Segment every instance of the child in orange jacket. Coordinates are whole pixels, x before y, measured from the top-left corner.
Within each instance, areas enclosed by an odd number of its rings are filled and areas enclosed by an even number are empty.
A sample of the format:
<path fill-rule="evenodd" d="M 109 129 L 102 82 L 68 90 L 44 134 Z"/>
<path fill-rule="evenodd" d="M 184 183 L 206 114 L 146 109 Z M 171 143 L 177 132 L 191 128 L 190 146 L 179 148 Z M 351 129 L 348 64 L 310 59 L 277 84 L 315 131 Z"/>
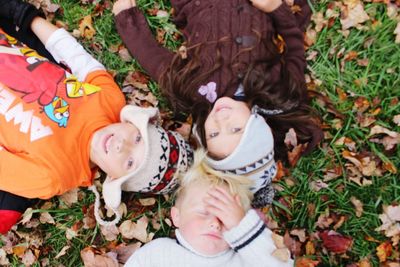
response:
<path fill-rule="evenodd" d="M 87 53 L 70 34 L 63 29 L 59 29 L 41 17 L 30 4 L 15 0 L 0 1 L 1 17 L 12 19 L 15 13 L 26 18 L 13 21 L 19 26 L 30 27 L 35 35 L 39 38 L 56 62 L 63 62 L 71 69 L 72 73 L 49 61 L 4 32 L 0 30 L 0 199 L 0 233 L 5 233 L 14 225 L 27 205 L 28 199 L 40 198 L 45 199 L 58 195 L 78 186 L 88 186 L 92 184 L 95 171 L 98 167 L 108 174 L 103 186 L 103 194 L 106 205 L 116 210 L 121 200 L 121 190 L 128 191 L 162 193 L 172 190 L 176 184 L 175 176 L 181 171 L 185 171 L 191 160 L 191 149 L 179 134 L 165 130 L 152 122 L 157 113 L 156 108 L 143 108 L 126 104 L 122 93 L 110 74 L 106 72 L 104 66 Z M 14 199 L 23 204 L 19 206 L 11 205 Z M 116 223 L 120 217 L 118 213 L 112 223 Z M 98 217 L 100 223 L 105 223 Z"/>

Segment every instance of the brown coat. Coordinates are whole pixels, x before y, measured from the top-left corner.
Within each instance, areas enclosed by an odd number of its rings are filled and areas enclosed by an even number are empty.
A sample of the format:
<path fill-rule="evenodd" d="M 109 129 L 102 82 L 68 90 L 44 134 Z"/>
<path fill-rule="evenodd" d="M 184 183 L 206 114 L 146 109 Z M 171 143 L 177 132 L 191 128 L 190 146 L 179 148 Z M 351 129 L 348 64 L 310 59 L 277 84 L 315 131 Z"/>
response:
<path fill-rule="evenodd" d="M 304 70 L 306 65 L 304 53 L 303 36 L 303 31 L 309 20 L 311 12 L 306 0 L 296 0 L 301 7 L 301 11 L 295 16 L 287 5 L 283 4 L 271 13 L 265 13 L 252 6 L 248 0 L 171 0 L 172 5 L 176 11 L 174 22 L 183 33 L 188 47 L 200 43 L 208 42 L 206 46 L 201 50 L 202 69 L 209 70 L 215 63 L 217 47 L 218 45 L 224 60 L 223 67 L 213 74 L 210 81 L 216 82 L 218 98 L 224 96 L 233 96 L 248 65 L 252 61 L 266 57 L 268 53 L 265 43 L 272 43 L 272 39 L 277 33 L 282 36 L 286 44 L 284 57 L 285 67 L 294 78 L 304 80 Z M 115 18 L 117 28 L 125 44 L 131 53 L 154 80 L 158 81 L 161 73 L 171 61 L 174 53 L 158 44 L 154 38 L 141 11 L 135 7 L 119 13 Z M 278 79 L 282 66 L 273 67 L 273 73 L 270 77 Z"/>

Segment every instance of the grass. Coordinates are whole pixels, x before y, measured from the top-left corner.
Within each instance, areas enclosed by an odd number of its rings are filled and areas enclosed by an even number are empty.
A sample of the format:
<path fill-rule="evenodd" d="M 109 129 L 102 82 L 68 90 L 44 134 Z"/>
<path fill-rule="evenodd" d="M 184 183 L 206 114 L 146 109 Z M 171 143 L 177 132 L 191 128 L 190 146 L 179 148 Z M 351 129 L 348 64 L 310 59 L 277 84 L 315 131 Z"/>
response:
<path fill-rule="evenodd" d="M 338 139 L 345 136 L 355 141 L 355 153 L 367 152 L 385 162 L 389 161 L 395 166 L 400 167 L 400 153 L 397 147 L 391 151 L 385 151 L 382 145 L 373 143 L 369 140 L 370 127 L 362 127 L 358 121 L 359 111 L 353 107 L 358 97 L 365 97 L 371 105 L 363 114 L 370 113 L 378 107 L 382 110 L 375 116 L 376 122 L 372 125 L 380 125 L 400 133 L 400 127 L 393 124 L 392 118 L 400 112 L 400 102 L 396 101 L 400 95 L 400 78 L 399 74 L 400 45 L 394 43 L 393 32 L 397 23 L 386 16 L 386 5 L 379 3 L 371 3 L 364 1 L 365 10 L 374 20 L 366 21 L 364 30 L 351 29 L 347 38 L 338 32 L 342 26 L 337 18 L 331 28 L 325 27 L 318 34 L 315 44 L 308 49 L 307 54 L 317 52 L 315 59 L 308 61 L 310 75 L 322 82 L 316 89 L 328 96 L 337 110 L 344 115 L 340 127 L 334 127 L 339 120 L 316 101 L 315 106 L 322 116 L 327 127 L 326 131 L 332 137 L 326 139 L 321 147 L 299 161 L 296 167 L 290 170 L 290 174 L 278 183 L 281 190 L 277 195 L 269 214 L 278 222 L 280 233 L 294 229 L 304 229 L 308 240 L 312 241 L 316 249 L 315 253 L 306 255 L 304 245 L 301 244 L 300 255 L 319 260 L 319 266 L 345 266 L 358 262 L 364 258 L 368 258 L 373 266 L 379 266 L 379 261 L 376 255 L 376 246 L 390 239 L 375 230 L 381 223 L 378 216 L 383 212 L 382 206 L 400 202 L 400 182 L 397 174 L 386 171 L 382 176 L 371 176 L 372 185 L 360 186 L 350 180 L 351 173 L 346 165 L 350 162 L 341 156 L 345 146 L 334 144 Z M 127 244 L 135 241 L 125 239 L 120 236 L 114 241 L 107 241 L 98 226 L 88 229 L 82 228 L 82 222 L 94 201 L 94 196 L 83 188 L 80 192 L 80 201 L 67 209 L 59 207 L 59 198 L 53 198 L 51 208 L 46 209 L 54 218 L 56 224 L 40 224 L 35 230 L 18 226 L 18 232 L 28 233 L 32 236 L 31 240 L 18 236 L 15 246 L 29 244 L 29 249 L 38 250 L 39 260 L 32 266 L 41 266 L 47 261 L 49 266 L 83 266 L 79 253 L 84 248 L 90 246 L 103 253 L 116 248 L 120 244 Z M 113 24 L 113 16 L 109 10 L 105 10 L 103 14 L 94 18 L 94 27 L 97 31 L 92 41 L 80 40 L 107 68 L 116 72 L 116 79 L 120 84 L 129 71 L 142 70 L 135 61 L 125 62 L 115 53 L 111 52 L 109 48 L 122 43 Z M 322 214 L 337 217 L 344 216 L 344 223 L 335 230 L 353 239 L 353 245 L 346 254 L 336 254 L 327 252 L 322 246 L 321 241 L 311 237 L 317 232 L 332 228 L 337 221 L 325 229 L 318 228 L 317 221 Z M 170 201 L 165 201 L 163 197 L 157 197 L 155 205 L 142 209 L 136 204 L 141 195 L 129 195 L 127 218 L 135 220 L 144 214 L 150 218 L 155 218 L 161 226 L 150 225 L 148 230 L 154 232 L 156 237 L 169 236 L 172 230 L 166 221 L 166 211 L 171 205 Z M 82 5 L 80 1 L 67 0 L 56 0 L 63 8 L 63 12 L 59 18 L 68 25 L 70 30 L 78 28 L 80 18 L 93 12 L 95 4 Z M 175 31 L 169 19 L 146 15 L 154 33 L 158 28 L 169 29 L 165 36 L 165 45 L 175 50 L 181 44 L 175 39 Z M 337 167 L 343 172 L 337 178 L 327 182 L 328 187 L 316 192 L 310 189 L 310 182 L 322 179 L 328 170 Z M 170 9 L 169 1 L 141 0 L 137 2 L 144 11 L 151 8 Z M 337 55 L 342 48 L 344 55 L 351 51 L 357 51 L 359 59 L 367 58 L 370 63 L 366 66 L 359 66 L 355 60 L 343 63 L 343 55 Z M 360 217 L 356 216 L 354 206 L 349 199 L 354 196 L 362 202 L 364 211 Z M 332 1 L 319 1 L 312 6 L 315 12 L 325 12 Z M 22 259 L 14 254 L 9 254 L 10 265 L 22 267 Z M 78 235 L 70 240 L 66 236 L 67 229 L 74 229 L 78 229 Z M 40 215 L 42 202 L 35 207 L 33 218 L 37 220 Z M 66 254 L 56 259 L 56 255 L 67 245 L 71 247 Z M 347 95 L 346 99 L 340 99 L 336 89 L 341 88 Z M 156 83 L 150 82 L 150 89 L 157 94 L 158 90 Z M 357 85 L 356 80 L 368 81 Z M 295 183 L 288 183 L 289 177 Z M 37 239 L 38 244 L 33 243 Z"/>

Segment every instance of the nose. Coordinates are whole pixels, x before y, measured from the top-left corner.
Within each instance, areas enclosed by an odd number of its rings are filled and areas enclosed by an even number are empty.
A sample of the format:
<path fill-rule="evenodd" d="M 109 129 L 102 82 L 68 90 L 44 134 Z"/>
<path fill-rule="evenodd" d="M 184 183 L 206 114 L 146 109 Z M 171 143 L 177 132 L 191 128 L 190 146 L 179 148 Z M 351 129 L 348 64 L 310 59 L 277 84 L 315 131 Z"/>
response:
<path fill-rule="evenodd" d="M 222 223 L 217 217 L 213 216 L 211 216 L 210 221 L 210 226 L 211 228 L 216 230 L 219 231 L 222 229 Z"/>

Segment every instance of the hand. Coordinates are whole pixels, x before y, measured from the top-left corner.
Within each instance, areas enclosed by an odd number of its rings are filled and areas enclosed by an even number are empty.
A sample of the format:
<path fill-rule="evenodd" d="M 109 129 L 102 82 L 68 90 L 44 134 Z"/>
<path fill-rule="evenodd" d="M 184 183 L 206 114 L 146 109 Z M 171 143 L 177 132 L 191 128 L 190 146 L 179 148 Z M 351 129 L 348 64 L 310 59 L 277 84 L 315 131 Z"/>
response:
<path fill-rule="evenodd" d="M 136 1 L 134 0 L 118 0 L 114 3 L 112 13 L 113 11 L 114 16 L 118 15 L 121 11 L 131 8 L 136 6 Z"/>
<path fill-rule="evenodd" d="M 264 12 L 269 13 L 273 11 L 277 8 L 282 4 L 282 0 L 250 0 L 250 1 L 253 5 L 255 7 L 260 10 Z"/>
<path fill-rule="evenodd" d="M 240 202 L 240 199 L 238 195 L 232 196 L 225 188 L 221 187 L 216 187 L 209 190 L 208 195 L 204 200 L 206 204 L 206 211 L 218 218 L 224 225 L 225 229 L 229 230 L 238 225 L 245 215 L 245 211 Z"/>

